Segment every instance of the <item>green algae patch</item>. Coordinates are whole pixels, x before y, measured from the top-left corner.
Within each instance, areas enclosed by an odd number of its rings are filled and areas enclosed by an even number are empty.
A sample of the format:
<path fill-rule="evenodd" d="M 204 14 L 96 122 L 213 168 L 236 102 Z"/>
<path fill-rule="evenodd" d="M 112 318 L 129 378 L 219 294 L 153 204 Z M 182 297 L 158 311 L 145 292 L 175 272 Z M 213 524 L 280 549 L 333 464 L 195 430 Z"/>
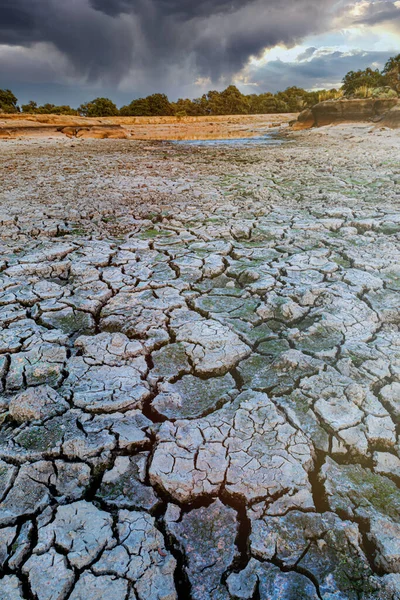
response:
<path fill-rule="evenodd" d="M 371 518 L 378 513 L 396 521 L 400 513 L 400 490 L 391 480 L 384 476 L 377 474 L 358 464 L 340 465 L 328 457 L 322 471 L 322 477 L 328 497 L 330 508 L 351 518 L 355 515 L 362 519 Z"/>
<path fill-rule="evenodd" d="M 162 230 L 150 229 L 140 233 L 138 237 L 144 240 L 149 239 L 153 239 L 159 237 L 171 236 L 172 232 L 164 230 Z"/>
<path fill-rule="evenodd" d="M 257 351 L 261 354 L 274 357 L 278 356 L 282 353 L 290 349 L 289 343 L 285 340 L 277 339 L 273 339 L 262 343 L 257 347 Z"/>
<path fill-rule="evenodd" d="M 334 256 L 331 260 L 339 266 L 345 268 L 350 268 L 351 266 L 351 264 L 349 260 L 345 258 L 337 256 L 335 258 Z"/>
<path fill-rule="evenodd" d="M 15 439 L 20 447 L 28 451 L 43 453 L 49 452 L 60 445 L 63 438 L 63 428 L 60 421 L 50 427 L 50 428 L 38 426 L 31 427 L 25 431 L 21 432 Z"/>
<path fill-rule="evenodd" d="M 312 324 L 309 329 L 304 330 L 296 337 L 293 340 L 296 346 L 299 350 L 312 353 L 326 351 L 336 347 L 343 341 L 343 334 L 339 331 L 325 326 L 321 323 Z"/>
<path fill-rule="evenodd" d="M 199 309 L 211 314 L 217 314 L 229 316 L 231 318 L 237 318 L 252 322 L 256 322 L 258 318 L 255 312 L 261 302 L 255 300 L 251 300 L 240 298 L 233 296 L 207 295 L 196 300 L 196 305 Z"/>
<path fill-rule="evenodd" d="M 389 479 L 383 476 L 374 473 L 368 469 L 364 469 L 360 467 L 350 467 L 347 473 L 349 479 L 354 485 L 357 490 L 356 494 L 360 497 L 360 506 L 370 505 L 382 514 L 397 519 L 400 513 L 400 491 L 394 483 Z"/>
<path fill-rule="evenodd" d="M 151 379 L 168 379 L 176 377 L 189 372 L 191 370 L 186 353 L 184 344 L 180 343 L 173 343 L 163 347 L 152 354 L 153 368 L 151 372 Z"/>
<path fill-rule="evenodd" d="M 176 419 L 184 419 L 201 417 L 215 410 L 231 400 L 238 394 L 235 382 L 233 378 L 229 373 L 224 376 L 203 380 L 192 375 L 186 375 L 180 380 L 172 384 L 166 384 L 161 387 L 161 393 L 156 396 L 152 403 L 153 409 L 159 414 L 171 420 Z"/>

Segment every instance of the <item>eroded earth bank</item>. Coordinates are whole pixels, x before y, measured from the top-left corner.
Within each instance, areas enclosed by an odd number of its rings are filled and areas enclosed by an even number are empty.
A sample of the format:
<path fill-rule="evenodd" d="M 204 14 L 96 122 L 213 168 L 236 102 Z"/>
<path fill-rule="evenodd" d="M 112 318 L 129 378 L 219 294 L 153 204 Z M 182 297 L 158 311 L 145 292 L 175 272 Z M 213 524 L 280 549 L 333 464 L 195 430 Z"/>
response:
<path fill-rule="evenodd" d="M 400 598 L 400 456 L 398 419 L 400 414 L 400 143 L 398 134 L 361 125 L 292 133 L 281 146 L 201 146 L 106 140 L 33 140 L 1 142 L 0 371 L 0 596 L 2 600 L 368 600 L 394 600 Z"/>

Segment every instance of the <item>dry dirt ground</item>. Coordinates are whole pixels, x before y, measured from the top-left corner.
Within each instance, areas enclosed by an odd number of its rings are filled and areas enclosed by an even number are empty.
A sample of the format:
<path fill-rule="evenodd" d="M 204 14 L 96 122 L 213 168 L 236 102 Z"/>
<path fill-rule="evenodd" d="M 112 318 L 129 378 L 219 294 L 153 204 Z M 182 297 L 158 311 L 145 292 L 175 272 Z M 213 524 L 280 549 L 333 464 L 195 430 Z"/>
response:
<path fill-rule="evenodd" d="M 396 600 L 400 599 L 400 452 L 399 441 L 400 389 L 400 135 L 361 124 L 289 134 L 282 144 L 251 143 L 202 145 L 108 140 L 18 140 L 0 142 L 0 600 Z"/>

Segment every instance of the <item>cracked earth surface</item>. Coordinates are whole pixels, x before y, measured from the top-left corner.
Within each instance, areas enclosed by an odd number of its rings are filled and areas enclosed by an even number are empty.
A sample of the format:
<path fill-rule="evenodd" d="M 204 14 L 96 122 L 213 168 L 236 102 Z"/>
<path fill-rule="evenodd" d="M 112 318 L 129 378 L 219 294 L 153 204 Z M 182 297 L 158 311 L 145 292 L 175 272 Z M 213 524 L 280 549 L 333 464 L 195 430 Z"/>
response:
<path fill-rule="evenodd" d="M 2 142 L 0 230 L 0 600 L 395 600 L 400 598 L 400 335 L 400 143 L 398 134 L 362 126 L 344 126 L 292 135 L 281 146 L 194 146 L 141 142 L 47 140 Z"/>

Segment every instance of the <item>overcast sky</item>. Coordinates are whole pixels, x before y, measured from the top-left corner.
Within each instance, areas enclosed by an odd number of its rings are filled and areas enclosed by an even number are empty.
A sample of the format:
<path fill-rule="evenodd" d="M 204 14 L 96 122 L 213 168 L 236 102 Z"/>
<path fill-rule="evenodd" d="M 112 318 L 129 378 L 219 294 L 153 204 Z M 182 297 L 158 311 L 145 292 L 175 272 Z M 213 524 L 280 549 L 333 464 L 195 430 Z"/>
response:
<path fill-rule="evenodd" d="M 222 89 L 233 82 L 245 93 L 274 92 L 295 84 L 308 89 L 339 86 L 342 78 L 349 70 L 371 66 L 381 68 L 389 56 L 400 53 L 400 0 L 76 0 L 0 0 L 0 88 L 11 88 L 22 103 L 32 99 L 41 102 L 66 103 L 76 106 L 97 96 L 109 96 L 120 106 L 134 98 L 158 91 L 165 92 L 173 99 L 180 97 L 195 97 L 210 89 Z"/>

